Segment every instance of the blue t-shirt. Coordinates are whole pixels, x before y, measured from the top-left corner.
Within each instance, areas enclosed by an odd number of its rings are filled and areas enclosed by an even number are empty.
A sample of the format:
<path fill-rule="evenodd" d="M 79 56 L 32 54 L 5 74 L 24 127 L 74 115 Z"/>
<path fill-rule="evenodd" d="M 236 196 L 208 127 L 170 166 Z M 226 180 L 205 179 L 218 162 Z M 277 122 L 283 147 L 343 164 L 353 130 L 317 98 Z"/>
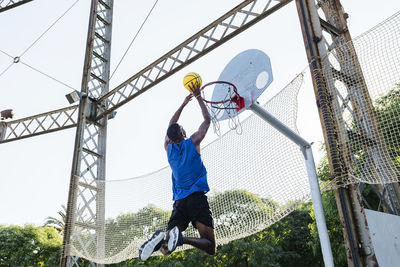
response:
<path fill-rule="evenodd" d="M 196 149 L 194 144 L 191 138 L 184 140 L 179 144 L 172 143 L 168 145 L 168 149 L 167 153 L 168 157 L 168 161 L 172 170 L 173 200 L 177 200 L 182 199 L 197 191 L 208 192 L 209 188 L 207 181 L 207 172 L 200 155 Z"/>

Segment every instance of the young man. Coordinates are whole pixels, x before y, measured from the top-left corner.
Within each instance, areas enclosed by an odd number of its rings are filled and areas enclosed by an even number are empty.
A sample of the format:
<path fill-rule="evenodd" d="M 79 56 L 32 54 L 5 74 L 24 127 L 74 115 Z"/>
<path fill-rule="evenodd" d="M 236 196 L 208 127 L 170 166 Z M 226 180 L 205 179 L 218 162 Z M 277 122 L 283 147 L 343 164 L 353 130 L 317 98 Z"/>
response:
<path fill-rule="evenodd" d="M 169 255 L 179 246 L 186 244 L 191 245 L 205 252 L 210 255 L 215 255 L 216 251 L 216 247 L 212 216 L 205 193 L 209 191 L 209 187 L 207 181 L 207 172 L 202 162 L 200 154 L 200 144 L 207 132 L 210 125 L 210 117 L 207 109 L 201 97 L 199 88 L 192 90 L 192 94 L 186 97 L 183 103 L 171 118 L 165 139 L 164 147 L 167 152 L 168 159 L 172 172 L 173 198 L 174 202 L 173 209 L 167 228 L 167 232 L 159 230 L 154 233 L 152 237 L 141 246 L 139 250 L 139 258 L 144 261 L 155 251 L 160 250 L 165 255 Z M 182 127 L 177 123 L 184 108 L 194 96 L 200 106 L 203 117 L 203 121 L 196 132 L 186 139 L 186 133 Z M 200 238 L 188 237 L 183 237 L 181 232 L 185 230 L 188 226 L 189 222 L 199 231 Z"/>

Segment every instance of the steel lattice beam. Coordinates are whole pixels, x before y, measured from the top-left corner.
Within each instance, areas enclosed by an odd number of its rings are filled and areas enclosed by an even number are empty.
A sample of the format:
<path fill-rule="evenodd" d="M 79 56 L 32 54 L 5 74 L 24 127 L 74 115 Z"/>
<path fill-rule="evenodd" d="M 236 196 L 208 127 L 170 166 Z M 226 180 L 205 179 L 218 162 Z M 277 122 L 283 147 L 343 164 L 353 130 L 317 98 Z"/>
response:
<path fill-rule="evenodd" d="M 111 36 L 112 26 L 113 0 L 91 0 L 91 7 L 84 66 L 81 88 L 81 94 L 73 158 L 67 207 L 65 228 L 60 266 L 66 267 L 79 266 L 76 255 L 77 251 L 84 257 L 90 259 L 103 259 L 105 255 L 105 191 L 104 184 L 97 181 L 105 179 L 106 149 L 107 123 L 107 117 L 95 122 L 91 120 L 92 113 L 96 111 L 97 106 L 93 104 L 93 99 L 97 99 L 104 95 L 108 92 L 110 69 Z M 71 248 L 76 249 L 74 254 Z M 90 251 L 89 248 L 95 249 Z M 104 266 L 99 264 L 95 265 Z"/>
<path fill-rule="evenodd" d="M 320 118 L 325 140 L 331 173 L 335 180 L 339 180 L 349 176 L 348 170 L 352 168 L 347 159 L 351 152 L 349 147 L 343 144 L 343 139 L 347 138 L 343 131 L 344 123 L 343 115 L 340 111 L 338 100 L 335 96 L 336 88 L 332 86 L 333 82 L 332 76 L 325 71 L 331 69 L 330 62 L 326 58 L 329 49 L 336 48 L 340 46 L 346 40 L 351 40 L 349 33 L 345 30 L 343 34 L 334 33 L 329 29 L 333 28 L 341 30 L 347 29 L 346 23 L 343 19 L 343 14 L 339 14 L 337 7 L 341 7 L 339 2 L 335 0 L 320 1 L 310 0 L 296 0 L 297 7 L 304 41 L 313 81 L 315 96 L 317 100 Z M 365 215 L 362 211 L 362 205 L 359 190 L 352 185 L 347 188 L 338 188 L 335 192 L 337 204 L 343 227 L 344 238 L 347 250 L 348 263 L 352 266 L 370 266 L 371 260 L 374 256 L 371 241 L 365 219 Z M 320 16 L 317 9 L 324 5 L 323 12 L 330 12 L 326 16 L 329 23 L 333 27 L 322 26 Z M 371 247 L 371 259 L 365 256 L 367 254 L 361 253 L 367 247 Z M 324 29 L 328 29 L 328 36 L 323 31 Z M 345 58 L 340 58 L 340 63 L 344 62 Z M 358 64 L 358 62 L 352 62 L 348 64 Z M 333 33 L 335 36 L 330 38 Z"/>
<path fill-rule="evenodd" d="M 33 0 L 0 0 L 0 13 L 13 8 L 29 2 Z"/>
<path fill-rule="evenodd" d="M 102 96 L 97 102 L 98 108 L 98 113 L 93 120 L 95 121 L 115 110 L 149 89 L 155 85 L 224 43 L 281 8 L 293 0 L 285 0 L 278 2 L 272 4 L 272 0 L 254 0 L 250 1 L 246 0 L 206 27 L 136 74 L 108 93 L 101 92 L 102 85 L 107 78 L 104 74 L 97 71 L 90 74 L 92 80 L 88 83 L 90 96 L 96 99 Z M 101 51 L 107 40 L 102 40 L 101 32 L 96 34 L 93 38 L 94 45 Z M 15 135 L 2 141 L 0 137 L 0 143 L 8 142 L 37 135 L 40 133 L 31 134 L 27 130 L 23 136 L 14 139 Z M 102 66 L 104 62 L 100 54 L 95 52 L 93 55 L 95 61 L 94 65 Z M 43 134 L 67 128 L 63 126 L 56 130 L 57 124 L 54 124 L 52 129 L 45 130 L 41 129 L 40 134 Z M 97 23 L 103 24 L 99 28 L 104 30 L 104 22 L 99 19 Z M 29 118 L 18 120 L 22 126 L 24 124 L 21 120 L 30 120 Z M 7 126 L 13 123 L 18 121 L 7 122 Z M 76 126 L 76 121 L 70 126 L 71 127 Z M 40 116 L 44 114 L 39 114 L 31 117 Z M 29 124 L 28 121 L 24 123 Z"/>
<path fill-rule="evenodd" d="M 77 122 L 77 113 L 78 105 L 56 110 L 20 119 L 8 122 L 1 122 L 0 127 L 0 143 L 4 143 L 14 141 L 21 139 L 57 131 L 73 127 L 75 127 Z"/>
<path fill-rule="evenodd" d="M 363 200 L 357 183 L 359 179 L 356 169 L 365 176 L 369 173 L 373 173 L 374 178 L 385 185 L 372 186 L 387 210 L 400 215 L 400 205 L 395 193 L 398 188 L 398 184 L 387 184 L 387 181 L 394 180 L 395 176 L 393 163 L 389 160 L 387 149 L 372 102 L 350 34 L 347 27 L 346 17 L 339 0 L 296 0 L 302 30 L 320 116 L 333 182 L 339 188 L 335 189 L 336 200 L 344 231 L 343 232 L 346 246 L 349 265 L 354 266 L 374 266 L 376 260 L 363 205 Z M 362 164 L 357 156 L 357 150 L 363 151 L 364 159 L 368 164 Z M 351 115 L 355 127 L 346 122 L 347 113 Z M 377 190 L 382 186 L 384 190 Z M 324 16 L 326 20 L 319 16 Z M 358 149 L 353 148 L 358 145 Z"/>
<path fill-rule="evenodd" d="M 273 1 L 271 0 L 248 0 L 243 2 L 185 41 L 124 82 L 108 93 L 101 97 L 98 103 L 105 103 L 105 106 L 99 106 L 100 113 L 96 115 L 95 121 L 121 106 L 127 103 L 131 100 L 149 89 L 160 82 L 229 40 L 292 1 L 292 0 Z"/>

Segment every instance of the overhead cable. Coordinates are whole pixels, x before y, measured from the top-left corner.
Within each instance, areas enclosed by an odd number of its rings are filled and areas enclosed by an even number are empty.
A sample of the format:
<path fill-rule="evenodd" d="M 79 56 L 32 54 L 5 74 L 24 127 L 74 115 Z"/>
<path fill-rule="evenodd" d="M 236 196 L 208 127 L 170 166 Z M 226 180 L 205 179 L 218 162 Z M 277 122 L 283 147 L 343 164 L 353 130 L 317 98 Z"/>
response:
<path fill-rule="evenodd" d="M 63 14 L 48 27 L 33 43 L 27 48 L 23 51 L 19 57 L 21 57 L 31 48 L 49 31 L 54 25 L 70 11 L 76 4 L 76 3 L 80 1 L 81 0 L 76 0 Z"/>
<path fill-rule="evenodd" d="M 76 4 L 76 3 L 80 1 L 81 0 L 76 0 L 65 12 L 48 27 L 38 38 L 22 52 L 19 56 L 15 57 L 12 56 L 5 52 L 1 50 L 0 51 L 1 52 L 6 55 L 14 59 L 14 62 L 1 72 L 0 75 L 1 76 L 6 72 L 12 67 L 14 63 L 16 63 L 20 62 L 20 58 L 38 42 L 53 26 L 71 10 Z M 50 77 L 49 75 L 45 74 L 47 76 Z M 43 73 L 39 71 L 39 72 L 43 74 L 45 73 Z M 63 83 L 62 83 L 62 84 L 66 85 Z"/>
<path fill-rule="evenodd" d="M 4 51 L 0 49 L 0 52 L 6 55 L 11 58 L 13 58 L 13 62 L 5 69 L 0 73 L 0 77 L 12 66 L 16 63 L 20 63 L 37 72 L 59 83 L 71 89 L 75 90 L 75 88 L 49 75 L 26 63 L 22 61 L 21 61 L 19 57 L 14 57 Z"/>
<path fill-rule="evenodd" d="M 29 65 L 28 64 L 21 61 L 20 62 L 20 63 L 39 73 L 59 83 L 73 90 L 77 90 L 76 89 L 69 85 L 49 75 Z"/>
<path fill-rule="evenodd" d="M 158 0 L 156 0 L 151 9 L 147 15 L 145 19 L 136 33 L 122 57 L 118 63 L 116 67 L 112 73 L 110 77 L 110 81 L 111 79 L 118 68 L 125 57 L 127 53 L 131 47 L 133 43 L 143 27 L 153 10 L 158 2 Z"/>

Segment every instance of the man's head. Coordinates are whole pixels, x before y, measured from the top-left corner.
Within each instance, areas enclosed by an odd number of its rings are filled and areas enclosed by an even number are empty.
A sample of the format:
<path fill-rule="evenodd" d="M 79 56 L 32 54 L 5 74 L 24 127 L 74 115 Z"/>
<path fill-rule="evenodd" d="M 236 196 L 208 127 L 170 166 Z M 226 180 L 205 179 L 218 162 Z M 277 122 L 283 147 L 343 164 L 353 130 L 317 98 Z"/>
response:
<path fill-rule="evenodd" d="M 169 126 L 167 131 L 167 135 L 170 140 L 175 143 L 179 143 L 186 138 L 186 133 L 184 129 L 178 123 L 174 123 Z"/>

